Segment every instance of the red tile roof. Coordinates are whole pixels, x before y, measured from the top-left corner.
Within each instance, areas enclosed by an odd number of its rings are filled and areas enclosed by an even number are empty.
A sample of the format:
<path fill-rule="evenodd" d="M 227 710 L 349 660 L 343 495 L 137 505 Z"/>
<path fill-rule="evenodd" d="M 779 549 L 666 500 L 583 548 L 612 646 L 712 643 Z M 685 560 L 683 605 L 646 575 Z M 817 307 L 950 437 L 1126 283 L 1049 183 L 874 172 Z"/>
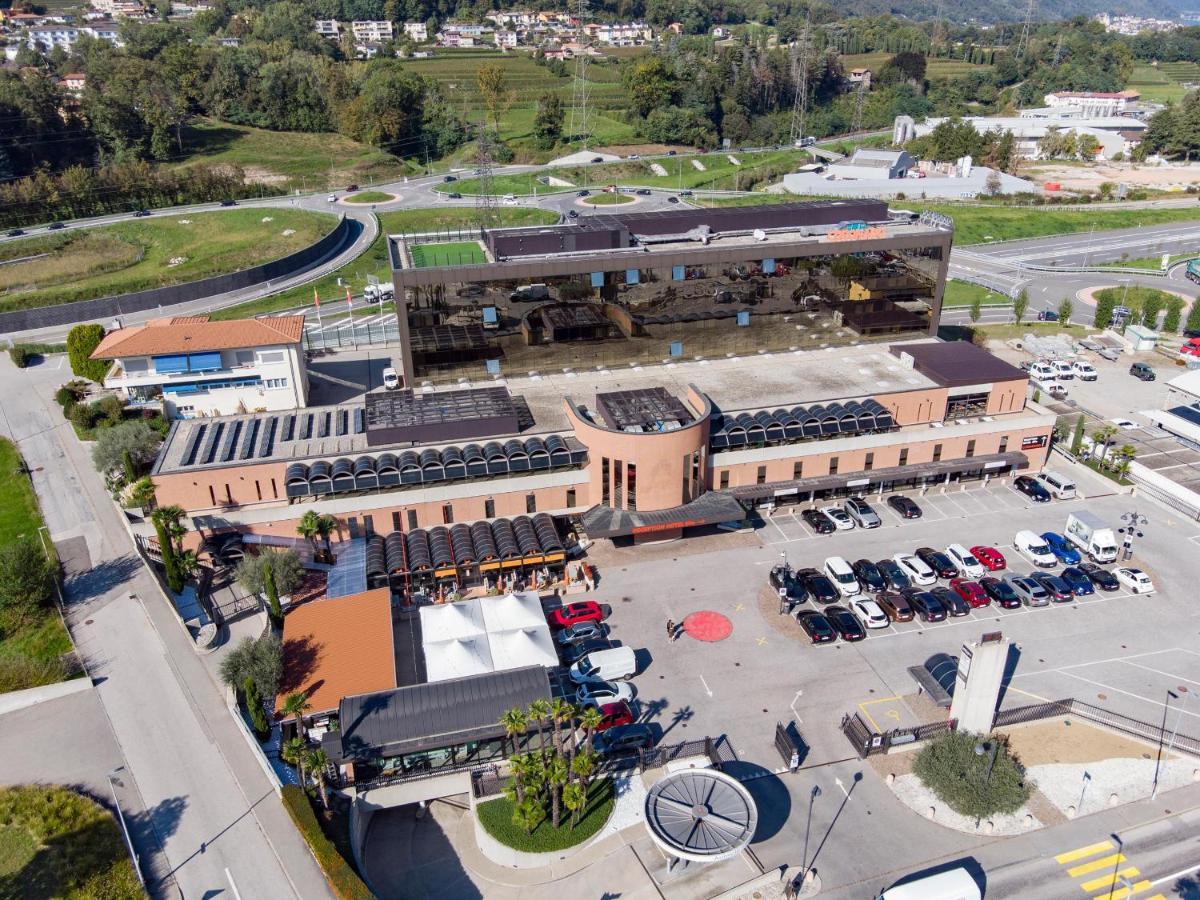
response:
<path fill-rule="evenodd" d="M 91 356 L 98 359 L 190 352 L 215 351 L 300 343 L 303 332 L 304 316 L 297 315 L 255 319 L 210 321 L 208 316 L 185 316 L 153 320 L 145 324 L 115 330 L 106 335 Z"/>

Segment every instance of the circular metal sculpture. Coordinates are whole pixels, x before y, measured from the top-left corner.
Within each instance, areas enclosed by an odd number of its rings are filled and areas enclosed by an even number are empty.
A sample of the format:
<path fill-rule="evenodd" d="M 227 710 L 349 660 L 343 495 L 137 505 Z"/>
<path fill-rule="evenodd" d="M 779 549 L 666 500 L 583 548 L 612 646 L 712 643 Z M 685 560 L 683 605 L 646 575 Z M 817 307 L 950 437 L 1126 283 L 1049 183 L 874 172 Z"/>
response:
<path fill-rule="evenodd" d="M 741 852 L 749 843 L 756 829 L 757 811 L 754 799 L 738 781 L 716 769 L 688 769 L 669 775 L 651 788 L 645 802 L 646 822 L 653 840 L 668 854 L 688 861 L 713 862 L 730 858 Z"/>

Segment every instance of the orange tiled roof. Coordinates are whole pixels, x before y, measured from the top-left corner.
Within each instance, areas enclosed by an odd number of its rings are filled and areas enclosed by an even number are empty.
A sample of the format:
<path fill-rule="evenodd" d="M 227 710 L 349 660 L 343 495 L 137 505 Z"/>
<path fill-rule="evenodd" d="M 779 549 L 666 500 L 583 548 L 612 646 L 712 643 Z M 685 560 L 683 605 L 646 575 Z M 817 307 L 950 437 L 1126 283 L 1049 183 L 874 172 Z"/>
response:
<path fill-rule="evenodd" d="M 353 595 L 304 603 L 285 616 L 283 635 L 283 669 L 276 705 L 277 711 L 289 693 L 306 692 L 313 714 L 336 710 L 340 702 L 346 696 L 392 689 L 397 686 L 394 655 L 390 592 L 386 587 Z"/>
<path fill-rule="evenodd" d="M 257 319 L 210 321 L 207 316 L 184 316 L 154 320 L 143 325 L 122 328 L 107 334 L 91 355 L 93 359 L 110 359 L 122 357 L 249 348 L 301 342 L 304 317 L 297 315 Z"/>

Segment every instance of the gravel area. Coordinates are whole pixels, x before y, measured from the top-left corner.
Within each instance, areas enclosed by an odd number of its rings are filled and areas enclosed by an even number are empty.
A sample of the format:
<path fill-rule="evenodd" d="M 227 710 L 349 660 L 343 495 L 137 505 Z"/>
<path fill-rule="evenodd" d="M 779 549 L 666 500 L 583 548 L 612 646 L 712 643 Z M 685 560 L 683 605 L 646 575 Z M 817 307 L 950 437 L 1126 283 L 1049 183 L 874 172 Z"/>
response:
<path fill-rule="evenodd" d="M 1111 795 L 1116 794 L 1121 804 L 1149 797 L 1152 791 L 1156 760 L 1124 758 L 1103 760 L 1084 764 L 1065 763 L 1033 766 L 1027 770 L 1028 777 L 1035 781 L 1039 789 L 1056 807 L 1068 814 L 1068 807 L 1079 805 L 1082 792 L 1083 796 L 1082 813 L 1096 812 L 1108 807 Z M 1192 783 L 1194 773 L 1200 765 L 1196 760 L 1182 759 L 1163 760 L 1159 773 L 1159 792 L 1166 791 Z M 1084 791 L 1083 775 L 1085 771 L 1091 776 Z"/>
<path fill-rule="evenodd" d="M 613 780 L 615 799 L 613 811 L 607 823 L 592 839 L 589 843 L 595 843 L 632 825 L 638 824 L 644 820 L 644 806 L 647 790 L 640 775 L 616 776 Z"/>
<path fill-rule="evenodd" d="M 987 835 L 986 824 L 990 821 L 993 826 L 991 834 L 1008 836 L 1021 834 L 1043 826 L 1035 818 L 1032 826 L 1025 825 L 1025 817 L 1029 814 L 1027 808 L 1023 807 L 1013 814 L 992 816 L 990 820 L 979 822 L 978 827 L 975 819 L 960 815 L 952 811 L 927 788 L 915 774 L 897 776 L 891 787 L 898 799 L 919 815 L 927 818 L 930 807 L 937 809 L 932 820 L 940 825 L 970 834 Z"/>

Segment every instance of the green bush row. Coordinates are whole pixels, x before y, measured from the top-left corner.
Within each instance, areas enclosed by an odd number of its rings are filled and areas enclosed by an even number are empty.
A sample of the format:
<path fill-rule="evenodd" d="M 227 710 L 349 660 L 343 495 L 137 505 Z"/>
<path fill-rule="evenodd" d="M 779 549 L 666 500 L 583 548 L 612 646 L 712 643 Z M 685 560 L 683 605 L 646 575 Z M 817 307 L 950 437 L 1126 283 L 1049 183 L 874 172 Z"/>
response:
<path fill-rule="evenodd" d="M 323 832 L 313 810 L 309 798 L 301 788 L 295 785 L 283 785 L 282 790 L 282 799 L 296 826 L 307 842 L 335 892 L 343 900 L 372 900 L 373 895 L 366 885 Z"/>

